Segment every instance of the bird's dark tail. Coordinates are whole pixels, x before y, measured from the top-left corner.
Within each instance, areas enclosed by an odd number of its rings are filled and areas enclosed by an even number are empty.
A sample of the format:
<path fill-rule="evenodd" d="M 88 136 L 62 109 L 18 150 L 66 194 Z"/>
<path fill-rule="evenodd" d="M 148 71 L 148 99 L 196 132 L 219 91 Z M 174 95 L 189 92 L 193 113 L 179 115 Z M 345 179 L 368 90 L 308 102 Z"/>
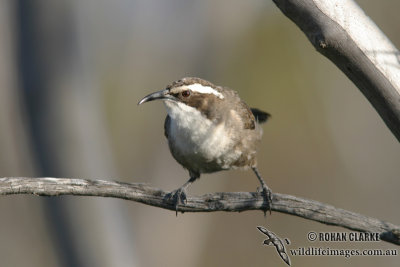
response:
<path fill-rule="evenodd" d="M 251 108 L 251 112 L 252 112 L 257 122 L 261 124 L 262 123 L 266 122 L 271 115 L 268 113 L 260 110 L 256 108 Z"/>

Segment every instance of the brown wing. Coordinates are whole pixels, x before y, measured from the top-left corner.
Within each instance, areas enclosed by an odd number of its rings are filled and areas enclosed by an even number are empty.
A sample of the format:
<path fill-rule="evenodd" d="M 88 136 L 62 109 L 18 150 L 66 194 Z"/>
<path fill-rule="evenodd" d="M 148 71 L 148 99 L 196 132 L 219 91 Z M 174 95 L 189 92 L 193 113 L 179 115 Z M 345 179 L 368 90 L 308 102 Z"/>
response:
<path fill-rule="evenodd" d="M 237 92 L 229 88 L 225 87 L 224 87 L 220 89 L 224 91 L 224 94 L 233 105 L 234 106 L 234 110 L 238 113 L 239 117 L 242 118 L 243 124 L 244 129 L 255 129 L 255 118 L 251 110 L 247 104 L 243 101 L 240 98 Z"/>
<path fill-rule="evenodd" d="M 238 114 L 243 120 L 244 126 L 243 124 L 244 129 L 255 129 L 255 118 L 253 114 L 250 109 L 245 102 L 241 101 L 237 104 L 236 112 L 238 112 Z"/>

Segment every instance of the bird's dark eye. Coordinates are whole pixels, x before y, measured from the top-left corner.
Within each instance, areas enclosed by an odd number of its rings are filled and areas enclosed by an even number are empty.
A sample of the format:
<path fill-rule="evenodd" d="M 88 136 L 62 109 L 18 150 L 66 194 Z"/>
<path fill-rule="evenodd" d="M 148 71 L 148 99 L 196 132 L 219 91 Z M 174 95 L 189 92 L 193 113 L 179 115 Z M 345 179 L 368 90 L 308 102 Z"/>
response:
<path fill-rule="evenodd" d="M 191 93 L 189 90 L 184 90 L 186 91 L 182 91 L 181 95 L 186 98 L 187 97 L 189 97 Z"/>

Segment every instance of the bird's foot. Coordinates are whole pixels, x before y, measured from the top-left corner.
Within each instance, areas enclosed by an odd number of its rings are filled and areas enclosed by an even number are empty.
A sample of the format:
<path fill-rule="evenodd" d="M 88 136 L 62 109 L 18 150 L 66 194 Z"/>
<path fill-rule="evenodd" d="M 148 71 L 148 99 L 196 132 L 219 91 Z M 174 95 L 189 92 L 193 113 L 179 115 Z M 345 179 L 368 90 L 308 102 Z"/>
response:
<path fill-rule="evenodd" d="M 264 196 L 267 203 L 268 207 L 265 211 L 264 209 L 264 216 L 266 216 L 266 210 L 268 210 L 271 215 L 272 198 L 272 192 L 270 188 L 266 185 L 263 185 L 262 188 L 262 192 L 259 187 L 257 191 L 260 192 L 260 190 L 263 196 Z"/>
<path fill-rule="evenodd" d="M 181 188 L 178 189 L 173 191 L 167 194 L 166 197 L 169 200 L 173 200 L 174 202 L 176 213 L 176 217 L 178 213 L 178 206 L 182 204 L 186 204 L 187 203 L 187 199 L 185 189 Z"/>

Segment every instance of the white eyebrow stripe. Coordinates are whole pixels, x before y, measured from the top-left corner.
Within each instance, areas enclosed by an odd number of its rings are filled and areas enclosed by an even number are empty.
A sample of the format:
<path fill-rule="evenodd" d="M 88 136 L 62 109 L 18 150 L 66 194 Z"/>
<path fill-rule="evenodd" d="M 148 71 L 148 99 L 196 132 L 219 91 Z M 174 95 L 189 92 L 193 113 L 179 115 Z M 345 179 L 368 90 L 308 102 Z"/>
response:
<path fill-rule="evenodd" d="M 196 83 L 197 84 L 192 84 L 186 87 L 189 89 L 194 92 L 209 94 L 213 94 L 219 98 L 222 99 L 224 99 L 224 96 L 219 92 L 211 87 L 207 86 L 204 86 L 200 84 Z"/>

